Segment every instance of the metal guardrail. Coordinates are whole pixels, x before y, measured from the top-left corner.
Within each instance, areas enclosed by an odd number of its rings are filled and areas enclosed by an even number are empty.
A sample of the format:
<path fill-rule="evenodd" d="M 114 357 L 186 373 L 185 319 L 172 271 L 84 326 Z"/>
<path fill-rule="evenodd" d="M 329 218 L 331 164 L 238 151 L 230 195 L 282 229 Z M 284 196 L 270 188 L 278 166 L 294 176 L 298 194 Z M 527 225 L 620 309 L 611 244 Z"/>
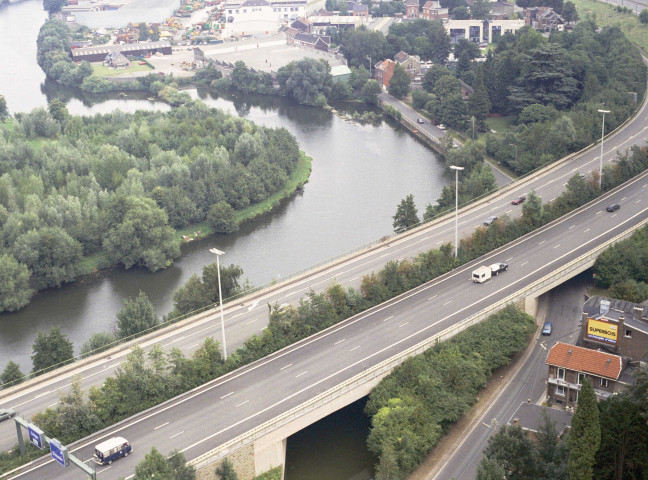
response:
<path fill-rule="evenodd" d="M 235 451 L 343 395 L 353 389 L 387 373 L 403 363 L 409 358 L 422 353 L 439 342 L 448 339 L 469 327 L 478 323 L 512 303 L 520 301 L 534 293 L 543 290 L 568 274 L 581 269 L 582 266 L 590 263 L 604 250 L 613 244 L 629 237 L 638 229 L 648 224 L 647 218 L 624 232 L 605 242 L 578 258 L 569 262 L 550 274 L 530 284 L 523 289 L 491 305 L 483 310 L 411 347 L 396 355 L 360 373 L 328 390 L 233 439 L 189 462 L 198 469 L 206 466 L 225 457 Z"/>

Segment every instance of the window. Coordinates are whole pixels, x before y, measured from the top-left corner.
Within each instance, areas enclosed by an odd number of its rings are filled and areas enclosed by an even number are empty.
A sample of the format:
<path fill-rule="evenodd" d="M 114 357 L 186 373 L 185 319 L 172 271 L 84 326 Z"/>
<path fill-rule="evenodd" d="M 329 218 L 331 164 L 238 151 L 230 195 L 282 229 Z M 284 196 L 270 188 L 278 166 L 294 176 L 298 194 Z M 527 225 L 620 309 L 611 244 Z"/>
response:
<path fill-rule="evenodd" d="M 602 378 L 600 378 L 600 386 L 606 388 L 608 387 L 608 379 Z"/>
<path fill-rule="evenodd" d="M 565 394 L 565 388 L 562 386 L 556 386 L 556 394 L 559 395 L 564 396 Z"/>
<path fill-rule="evenodd" d="M 561 368 L 557 368 L 557 379 L 562 380 L 566 379 L 565 378 L 565 369 Z"/>
<path fill-rule="evenodd" d="M 585 375 L 581 373 L 579 373 L 578 376 L 578 384 L 581 385 L 582 385 L 583 381 L 585 377 Z"/>
<path fill-rule="evenodd" d="M 627 338 L 631 338 L 632 336 L 632 331 L 627 329 L 625 331 L 625 337 Z"/>

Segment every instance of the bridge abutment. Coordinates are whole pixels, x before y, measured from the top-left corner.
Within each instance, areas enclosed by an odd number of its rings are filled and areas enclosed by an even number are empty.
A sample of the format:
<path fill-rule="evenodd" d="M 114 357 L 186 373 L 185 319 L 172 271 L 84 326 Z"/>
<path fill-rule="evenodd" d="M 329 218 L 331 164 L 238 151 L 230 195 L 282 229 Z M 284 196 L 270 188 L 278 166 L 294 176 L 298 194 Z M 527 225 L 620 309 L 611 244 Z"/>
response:
<path fill-rule="evenodd" d="M 283 467 L 281 478 L 283 480 L 285 475 L 285 466 L 286 454 L 287 438 L 276 440 L 272 439 L 268 441 L 262 438 L 254 442 L 254 464 L 255 476 L 259 475 L 279 466 Z"/>

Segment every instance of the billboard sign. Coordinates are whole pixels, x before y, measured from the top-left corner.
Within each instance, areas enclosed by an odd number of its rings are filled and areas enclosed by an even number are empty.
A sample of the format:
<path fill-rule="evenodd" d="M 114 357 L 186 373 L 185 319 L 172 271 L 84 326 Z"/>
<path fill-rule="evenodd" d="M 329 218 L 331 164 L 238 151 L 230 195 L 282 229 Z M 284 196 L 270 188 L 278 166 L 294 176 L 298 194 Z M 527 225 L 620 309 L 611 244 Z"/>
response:
<path fill-rule="evenodd" d="M 29 436 L 31 443 L 40 449 L 44 449 L 44 432 L 37 427 L 29 423 L 28 430 Z"/>
<path fill-rule="evenodd" d="M 617 344 L 618 325 L 594 319 L 588 318 L 587 327 L 587 332 L 586 334 L 587 338 L 611 344 Z"/>
<path fill-rule="evenodd" d="M 52 458 L 62 466 L 68 466 L 69 463 L 67 447 L 61 445 L 59 441 L 55 439 L 50 439 L 50 449 Z"/>

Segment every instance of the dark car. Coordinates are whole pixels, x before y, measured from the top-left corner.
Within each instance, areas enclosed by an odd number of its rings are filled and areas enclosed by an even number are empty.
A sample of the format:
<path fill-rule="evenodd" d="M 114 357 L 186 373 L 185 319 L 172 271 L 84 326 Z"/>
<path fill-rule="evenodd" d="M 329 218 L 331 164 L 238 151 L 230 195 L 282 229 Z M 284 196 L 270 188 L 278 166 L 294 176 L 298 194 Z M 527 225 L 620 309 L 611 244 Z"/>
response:
<path fill-rule="evenodd" d="M 0 421 L 3 421 L 11 418 L 16 415 L 16 411 L 9 409 L 0 409 Z"/>
<path fill-rule="evenodd" d="M 485 222 L 484 220 L 484 224 L 485 226 L 489 226 L 490 225 L 496 221 L 498 217 L 496 216 L 489 216 Z"/>
<path fill-rule="evenodd" d="M 614 212 L 620 208 L 620 205 L 617 203 L 606 206 L 606 210 L 609 212 Z"/>
<path fill-rule="evenodd" d="M 552 323 L 550 322 L 545 322 L 542 331 L 542 335 L 549 336 L 547 335 L 551 335 L 552 331 Z"/>
<path fill-rule="evenodd" d="M 497 263 L 490 265 L 491 273 L 495 276 L 502 272 L 503 272 L 508 270 L 508 264 L 506 263 L 500 262 L 502 263 Z"/>
<path fill-rule="evenodd" d="M 522 203 L 526 200 L 526 196 L 522 195 L 521 196 L 515 197 L 513 201 L 511 203 L 514 205 L 518 205 Z"/>
<path fill-rule="evenodd" d="M 423 124 L 425 123 L 423 119 L 419 117 L 418 119 L 417 117 L 417 123 L 419 124 Z"/>

